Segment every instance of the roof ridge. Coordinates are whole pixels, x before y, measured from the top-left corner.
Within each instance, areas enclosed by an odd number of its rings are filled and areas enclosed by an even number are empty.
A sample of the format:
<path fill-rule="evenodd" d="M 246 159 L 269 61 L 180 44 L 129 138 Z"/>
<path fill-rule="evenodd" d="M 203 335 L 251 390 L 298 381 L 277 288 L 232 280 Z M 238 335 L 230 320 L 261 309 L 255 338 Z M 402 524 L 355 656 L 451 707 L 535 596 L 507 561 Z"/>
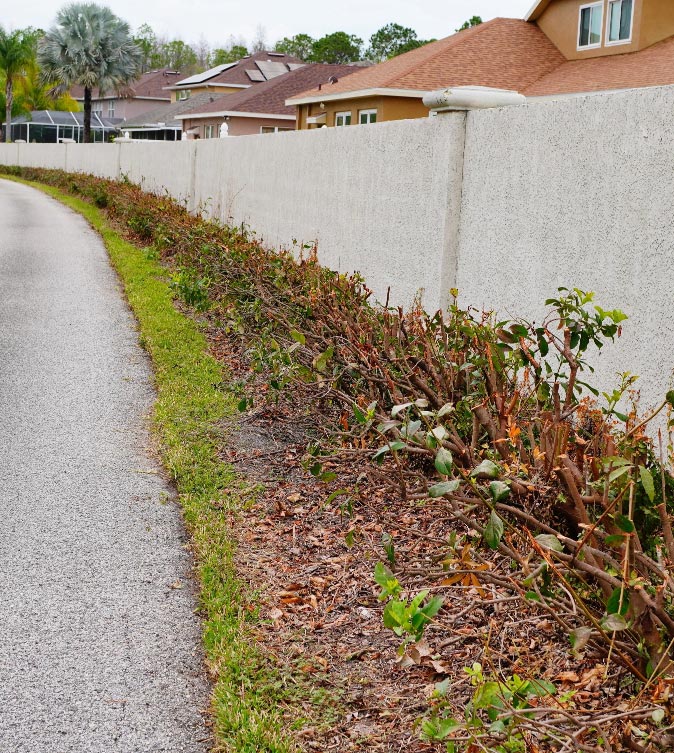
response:
<path fill-rule="evenodd" d="M 451 47 L 456 47 L 460 46 L 469 38 L 471 39 L 493 23 L 501 19 L 501 17 L 497 17 L 464 30 L 455 32 L 455 33 L 435 41 L 438 43 L 451 39 L 457 39 Z M 386 87 L 392 82 L 414 71 L 419 64 L 415 59 L 408 67 L 394 73 L 382 83 L 382 87 Z M 446 52 L 449 45 L 445 45 L 436 52 L 423 59 L 425 63 L 433 60 L 437 57 Z M 415 49 L 423 49 L 424 45 Z M 397 58 L 394 57 L 387 60 L 394 60 Z M 459 35 L 464 35 L 459 40 Z M 363 69 L 368 71 L 368 68 Z"/>

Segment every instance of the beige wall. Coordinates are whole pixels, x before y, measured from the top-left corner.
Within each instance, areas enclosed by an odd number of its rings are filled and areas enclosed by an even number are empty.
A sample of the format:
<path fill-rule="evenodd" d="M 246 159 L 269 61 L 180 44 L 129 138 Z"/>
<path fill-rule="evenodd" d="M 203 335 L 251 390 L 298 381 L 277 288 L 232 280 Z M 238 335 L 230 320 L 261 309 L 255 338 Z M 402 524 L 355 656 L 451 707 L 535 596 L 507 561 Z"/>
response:
<path fill-rule="evenodd" d="M 609 0 L 603 0 L 604 6 L 602 38 L 602 47 L 586 50 L 577 50 L 580 7 L 589 4 L 593 0 L 557 0 L 550 4 L 537 20 L 538 25 L 568 59 L 582 59 L 633 52 L 645 48 L 674 34 L 674 0 L 634 0 L 634 10 L 632 34 L 632 43 L 606 45 Z"/>
<path fill-rule="evenodd" d="M 653 44 L 669 36 L 674 35 L 674 2 L 671 0 L 636 0 L 644 3 L 641 19 L 640 34 L 639 44 L 641 49 Z"/>
<path fill-rule="evenodd" d="M 252 135 L 261 134 L 261 127 L 274 127 L 295 130 L 295 122 L 290 120 L 262 118 L 242 117 L 231 117 L 228 121 L 229 131 L 230 136 Z M 210 125 L 215 126 L 215 137 L 219 137 L 219 130 L 223 120 L 222 116 L 215 118 L 199 118 L 183 120 L 183 129 L 184 131 L 199 127 L 199 138 L 205 138 L 205 126 Z"/>
<path fill-rule="evenodd" d="M 583 59 L 636 51 L 639 47 L 639 37 L 642 7 L 645 0 L 634 0 L 634 17 L 631 43 L 606 46 L 606 26 L 608 15 L 608 0 L 604 0 L 603 26 L 602 33 L 602 46 L 588 50 L 578 50 L 579 19 L 581 6 L 589 4 L 593 0 L 559 0 L 551 3 L 536 22 L 543 31 L 560 50 L 567 59 Z M 655 2 L 670 2 L 670 0 L 655 0 Z"/>
<path fill-rule="evenodd" d="M 298 130 L 318 128 L 322 125 L 307 125 L 307 118 L 316 116 L 322 113 L 326 114 L 325 125 L 331 127 L 335 125 L 335 115 L 340 112 L 351 112 L 351 124 L 356 126 L 359 122 L 359 111 L 364 110 L 377 110 L 377 122 L 428 117 L 429 111 L 418 98 L 406 97 L 395 97 L 377 96 L 379 97 L 359 98 L 326 102 L 324 108 L 320 108 L 320 103 L 312 103 L 298 107 Z"/>

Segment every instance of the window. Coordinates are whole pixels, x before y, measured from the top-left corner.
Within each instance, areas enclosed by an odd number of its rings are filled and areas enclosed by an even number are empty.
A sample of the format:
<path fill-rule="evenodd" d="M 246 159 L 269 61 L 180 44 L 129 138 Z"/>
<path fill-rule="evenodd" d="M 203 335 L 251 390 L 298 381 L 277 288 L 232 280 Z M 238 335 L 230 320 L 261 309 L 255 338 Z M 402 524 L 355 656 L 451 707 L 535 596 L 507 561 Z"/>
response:
<path fill-rule="evenodd" d="M 606 45 L 613 44 L 629 43 L 631 40 L 631 35 L 633 15 L 633 0 L 610 0 L 608 10 L 607 33 L 607 38 Z"/>
<path fill-rule="evenodd" d="M 372 109 L 370 110 L 363 110 L 359 111 L 359 124 L 377 123 L 377 109 Z"/>
<path fill-rule="evenodd" d="M 335 126 L 347 126 L 351 124 L 351 111 L 347 112 L 339 112 L 335 114 Z"/>
<path fill-rule="evenodd" d="M 276 133 L 281 132 L 292 131 L 296 129 L 284 127 L 262 126 L 261 125 L 260 132 L 261 134 Z"/>
<path fill-rule="evenodd" d="M 210 138 L 214 138 L 217 136 L 216 131 L 216 125 L 204 125 L 204 138 L 208 139 Z"/>
<path fill-rule="evenodd" d="M 109 100 L 108 105 L 108 118 L 114 118 L 115 116 L 115 100 L 113 99 L 114 100 Z"/>
<path fill-rule="evenodd" d="M 103 103 L 99 101 L 97 101 L 92 103 L 92 112 L 100 117 L 102 117 L 103 111 Z"/>
<path fill-rule="evenodd" d="M 580 10 L 579 27 L 579 34 L 578 49 L 584 49 L 594 48 L 601 46 L 602 35 L 603 2 L 597 2 L 589 5 L 581 6 Z"/>
<path fill-rule="evenodd" d="M 176 100 L 178 101 L 182 101 L 186 100 L 190 97 L 191 93 L 191 90 L 179 90 L 176 94 Z"/>

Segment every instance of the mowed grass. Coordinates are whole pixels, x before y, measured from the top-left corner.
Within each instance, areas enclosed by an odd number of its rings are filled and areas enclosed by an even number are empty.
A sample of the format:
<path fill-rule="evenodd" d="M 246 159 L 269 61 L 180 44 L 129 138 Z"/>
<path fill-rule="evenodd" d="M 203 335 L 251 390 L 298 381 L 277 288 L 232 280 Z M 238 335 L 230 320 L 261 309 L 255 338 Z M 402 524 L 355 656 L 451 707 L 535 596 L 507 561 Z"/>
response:
<path fill-rule="evenodd" d="M 215 678 L 212 706 L 216 750 L 229 753 L 251 753 L 255 751 L 290 753 L 298 749 L 284 732 L 280 706 L 291 701 L 282 676 L 256 646 L 252 633 L 257 616 L 253 595 L 237 577 L 233 562 L 234 544 L 231 526 L 248 493 L 230 466 L 217 459 L 218 422 L 237 411 L 234 398 L 223 388 L 223 367 L 207 353 L 207 342 L 194 321 L 175 310 L 165 270 L 142 250 L 124 240 L 108 225 L 102 211 L 82 200 L 41 184 L 29 183 L 82 214 L 102 238 L 139 324 L 140 340 L 154 363 L 157 399 L 152 422 L 165 467 L 175 483 L 191 540 L 201 585 L 200 605 L 204 616 L 204 643 L 208 664 Z"/>

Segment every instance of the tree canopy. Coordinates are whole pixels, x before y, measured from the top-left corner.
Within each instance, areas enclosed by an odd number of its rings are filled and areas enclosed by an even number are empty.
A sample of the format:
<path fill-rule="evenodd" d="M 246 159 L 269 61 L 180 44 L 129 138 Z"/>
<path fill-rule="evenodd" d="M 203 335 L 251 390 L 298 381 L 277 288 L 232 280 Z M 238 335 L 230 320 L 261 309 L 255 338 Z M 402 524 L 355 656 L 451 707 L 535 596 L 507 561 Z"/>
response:
<path fill-rule="evenodd" d="M 483 23 L 482 17 L 478 16 L 474 16 L 464 22 L 462 26 L 455 30 L 457 33 L 479 25 Z"/>
<path fill-rule="evenodd" d="M 12 112 L 14 101 L 14 86 L 18 79 L 24 74 L 34 55 L 35 43 L 35 32 L 31 29 L 17 30 L 9 32 L 0 26 L 0 71 L 3 75 L 4 80 L 5 118 L 5 141 L 11 141 L 11 128 Z"/>
<path fill-rule="evenodd" d="M 366 57 L 375 62 L 380 62 L 419 47 L 426 43 L 417 38 L 417 34 L 413 29 L 394 23 L 389 23 L 370 36 L 369 47 L 366 53 Z"/>
<path fill-rule="evenodd" d="M 362 53 L 363 40 L 354 35 L 350 35 L 343 31 L 338 31 L 327 35 L 315 41 L 312 49 L 311 58 L 312 62 L 322 63 L 341 64 L 355 62 L 361 59 Z"/>
<path fill-rule="evenodd" d="M 143 52 L 131 37 L 129 25 L 115 15 L 107 8 L 91 3 L 73 3 L 58 11 L 56 25 L 49 30 L 39 42 L 38 57 L 44 81 L 52 85 L 56 94 L 68 91 L 73 85 L 81 85 L 84 89 L 84 141 L 89 142 L 91 131 L 91 97 L 93 88 L 98 88 L 100 92 L 119 91 L 138 77 L 141 71 Z"/>

